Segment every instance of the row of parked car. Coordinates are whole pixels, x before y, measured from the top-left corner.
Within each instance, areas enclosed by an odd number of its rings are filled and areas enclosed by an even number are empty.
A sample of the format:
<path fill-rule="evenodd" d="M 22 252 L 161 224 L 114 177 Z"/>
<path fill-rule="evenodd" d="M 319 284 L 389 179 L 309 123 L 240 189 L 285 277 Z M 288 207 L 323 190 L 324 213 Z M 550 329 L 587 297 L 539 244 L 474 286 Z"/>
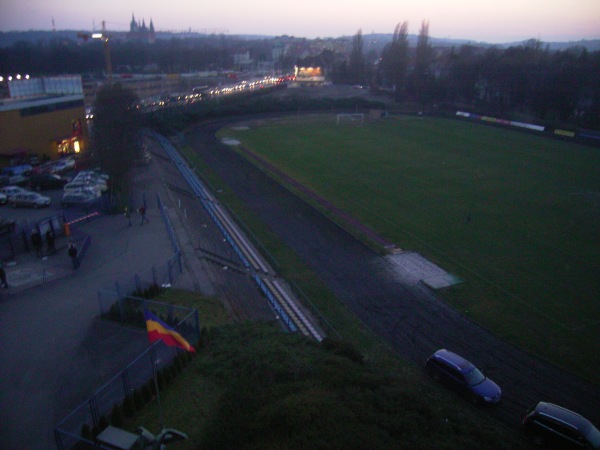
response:
<path fill-rule="evenodd" d="M 530 436 L 534 444 L 548 448 L 572 448 L 600 450 L 600 432 L 589 420 L 574 412 L 557 405 L 546 402 L 540 402 L 528 410 L 522 422 L 523 428 Z M 501 396 L 501 389 L 497 384 L 488 378 L 473 364 L 464 358 L 446 349 L 442 349 L 437 351 L 426 360 L 426 370 L 434 380 L 439 381 L 459 391 L 475 403 L 492 405 L 499 403 Z"/>
<path fill-rule="evenodd" d="M 63 194 L 60 201 L 62 206 L 84 206 L 92 203 L 99 197 L 108 190 L 108 175 L 95 170 L 84 170 L 77 173 L 73 178 L 49 172 L 28 175 L 25 182 L 14 185 L 0 187 L 0 204 L 9 204 L 14 207 L 31 207 L 36 208 L 50 206 L 51 198 L 43 195 L 38 191 L 57 189 L 63 189 Z"/>

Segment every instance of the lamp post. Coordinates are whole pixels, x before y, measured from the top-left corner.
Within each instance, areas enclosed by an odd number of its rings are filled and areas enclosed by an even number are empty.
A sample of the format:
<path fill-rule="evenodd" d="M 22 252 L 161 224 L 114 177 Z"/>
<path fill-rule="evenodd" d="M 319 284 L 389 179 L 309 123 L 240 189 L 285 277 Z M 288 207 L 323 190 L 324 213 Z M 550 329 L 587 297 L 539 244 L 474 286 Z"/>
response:
<path fill-rule="evenodd" d="M 103 43 L 107 76 L 109 84 L 112 84 L 112 64 L 111 60 L 109 39 L 112 37 L 106 33 L 105 24 L 103 20 L 102 25 L 102 32 L 89 34 L 85 33 L 78 33 L 78 37 L 83 39 L 86 43 L 88 39 L 100 39 Z"/>

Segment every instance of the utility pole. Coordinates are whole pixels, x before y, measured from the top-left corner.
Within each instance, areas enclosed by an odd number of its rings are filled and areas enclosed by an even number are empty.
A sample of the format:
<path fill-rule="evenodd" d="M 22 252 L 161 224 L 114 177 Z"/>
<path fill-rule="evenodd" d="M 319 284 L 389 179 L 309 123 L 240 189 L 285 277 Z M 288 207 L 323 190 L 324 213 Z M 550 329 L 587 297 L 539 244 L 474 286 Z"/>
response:
<path fill-rule="evenodd" d="M 112 66 L 109 40 L 112 36 L 107 33 L 105 25 L 105 21 L 102 21 L 102 33 L 92 33 L 91 35 L 86 33 L 78 33 L 78 37 L 83 39 L 85 43 L 90 39 L 100 39 L 103 43 L 105 60 L 106 70 L 109 85 L 112 84 Z"/>

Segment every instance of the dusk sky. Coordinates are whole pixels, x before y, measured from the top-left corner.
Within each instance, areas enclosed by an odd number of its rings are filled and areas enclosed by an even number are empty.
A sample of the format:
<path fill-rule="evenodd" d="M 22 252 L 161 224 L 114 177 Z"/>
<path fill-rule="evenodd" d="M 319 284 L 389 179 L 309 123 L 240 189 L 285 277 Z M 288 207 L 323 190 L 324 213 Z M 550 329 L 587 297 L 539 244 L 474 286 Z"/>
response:
<path fill-rule="evenodd" d="M 127 31 L 133 13 L 137 19 L 144 19 L 148 26 L 151 18 L 157 31 L 184 31 L 217 32 L 230 35 L 255 34 L 275 36 L 284 35 L 309 38 L 354 35 L 360 28 L 364 36 L 373 33 L 392 33 L 397 23 L 408 21 L 410 34 L 418 34 L 421 22 L 426 19 L 430 24 L 429 37 L 464 39 L 494 43 L 512 42 L 535 38 L 545 42 L 600 38 L 600 0 L 415 0 L 411 1 L 391 0 L 303 0 L 287 1 L 265 0 L 223 0 L 219 1 L 179 0 L 151 1 L 141 0 L 4 0 L 0 2 L 0 31 L 25 30 L 52 30 L 52 18 L 57 29 L 81 30 L 92 31 L 94 24 L 97 30 L 104 19 L 109 30 Z"/>

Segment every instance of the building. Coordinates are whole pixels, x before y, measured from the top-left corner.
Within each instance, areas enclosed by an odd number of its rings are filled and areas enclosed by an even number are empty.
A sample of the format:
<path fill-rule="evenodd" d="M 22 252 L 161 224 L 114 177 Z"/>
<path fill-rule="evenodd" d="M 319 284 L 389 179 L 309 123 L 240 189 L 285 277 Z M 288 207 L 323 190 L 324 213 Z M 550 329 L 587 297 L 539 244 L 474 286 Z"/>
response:
<path fill-rule="evenodd" d="M 127 40 L 150 42 L 151 43 L 155 41 L 155 31 L 152 19 L 150 21 L 149 27 L 146 27 L 145 20 L 138 22 L 135 19 L 135 17 L 132 13 L 132 19 L 130 23 L 130 30 L 127 34 Z"/>
<path fill-rule="evenodd" d="M 31 79 L 8 80 L 9 98 L 0 99 L 0 165 L 4 166 L 18 163 L 30 155 L 35 155 L 40 160 L 55 159 L 61 156 L 82 152 L 87 148 L 89 140 L 85 115 L 83 90 L 80 76 L 67 76 L 63 77 L 47 77 Z"/>

